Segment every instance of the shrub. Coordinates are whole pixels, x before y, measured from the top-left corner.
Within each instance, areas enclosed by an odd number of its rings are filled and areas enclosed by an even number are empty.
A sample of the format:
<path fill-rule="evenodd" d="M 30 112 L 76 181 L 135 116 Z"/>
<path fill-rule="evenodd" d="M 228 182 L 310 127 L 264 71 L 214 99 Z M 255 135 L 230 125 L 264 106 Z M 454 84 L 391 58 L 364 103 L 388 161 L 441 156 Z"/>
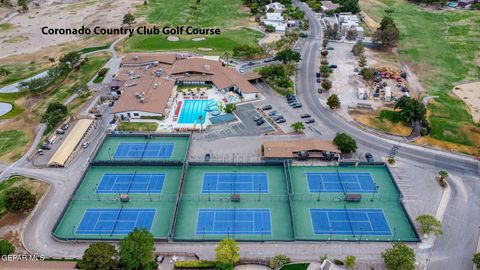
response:
<path fill-rule="evenodd" d="M 199 260 L 201 261 L 177 261 L 175 264 L 175 268 L 178 269 L 211 269 L 215 268 L 215 262 L 211 261 L 203 260 Z"/>
<path fill-rule="evenodd" d="M 287 256 L 280 254 L 279 254 L 270 259 L 269 263 L 269 267 L 273 269 L 278 269 L 282 266 L 291 262 L 291 259 Z"/>
<path fill-rule="evenodd" d="M 387 164 L 394 165 L 396 161 L 394 158 L 388 158 L 387 162 L 389 163 Z"/>
<path fill-rule="evenodd" d="M 344 262 L 343 261 L 338 259 L 334 259 L 333 262 L 335 265 L 344 265 Z"/>
<path fill-rule="evenodd" d="M 19 212 L 28 211 L 34 208 L 36 203 L 36 199 L 34 195 L 27 189 L 23 187 L 12 187 L 5 192 L 5 196 L 4 201 L 6 209 L 12 212 Z"/>
<path fill-rule="evenodd" d="M 7 240 L 0 240 L 0 254 L 1 256 L 5 255 L 9 255 L 15 252 L 15 247 Z"/>

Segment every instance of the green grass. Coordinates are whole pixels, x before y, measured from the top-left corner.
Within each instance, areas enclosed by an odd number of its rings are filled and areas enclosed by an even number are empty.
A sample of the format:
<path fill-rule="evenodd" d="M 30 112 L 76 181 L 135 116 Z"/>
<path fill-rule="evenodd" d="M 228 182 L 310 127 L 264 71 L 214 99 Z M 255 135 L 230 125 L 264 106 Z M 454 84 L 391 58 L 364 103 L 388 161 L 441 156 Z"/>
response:
<path fill-rule="evenodd" d="M 117 129 L 120 131 L 134 131 L 149 132 L 153 132 L 157 130 L 158 124 L 153 122 L 122 122 L 118 125 Z"/>
<path fill-rule="evenodd" d="M 0 87 L 8 85 L 25 79 L 29 78 L 42 72 L 46 70 L 37 63 L 33 61 L 26 65 L 8 64 L 10 65 L 1 65 L 1 67 L 6 69 L 11 72 L 10 73 L 10 74 L 4 77 L 0 77 Z"/>
<path fill-rule="evenodd" d="M 384 15 L 386 7 L 395 11 L 392 16 L 401 32 L 401 38 L 399 46 L 399 55 L 400 61 L 410 63 L 413 68 L 430 95 L 438 95 L 439 99 L 428 106 L 432 128 L 431 138 L 466 145 L 475 145 L 471 134 L 465 134 L 464 126 L 471 126 L 479 132 L 474 126 L 472 118 L 467 109 L 466 105 L 459 99 L 449 94 L 454 85 L 466 81 L 480 81 L 480 70 L 478 66 L 480 46 L 480 13 L 476 11 L 429 11 L 411 3 L 400 1 L 389 1 L 383 0 L 377 5 L 362 5 L 362 9 L 379 22 Z"/>
<path fill-rule="evenodd" d="M 101 83 L 102 83 L 105 77 L 103 76 L 99 76 L 97 73 L 97 75 L 93 81 L 93 83 L 98 83 L 96 84 Z M 107 68 L 106 67 L 107 71 L 107 73 L 109 69 Z"/>
<path fill-rule="evenodd" d="M 17 182 L 22 179 L 24 178 L 20 176 L 12 176 L 10 177 L 4 181 L 0 182 L 0 217 L 1 217 L 7 213 L 8 211 L 5 207 L 5 200 L 4 195 L 5 191 L 9 189 L 11 187 Z"/>
<path fill-rule="evenodd" d="M 396 111 L 386 110 L 381 110 L 379 114 L 379 119 L 382 120 L 386 119 L 395 124 L 401 122 L 400 116 L 400 112 Z"/>
<path fill-rule="evenodd" d="M 8 23 L 4 23 L 0 24 L 0 32 L 6 31 L 12 29 L 14 26 L 12 24 Z"/>
<path fill-rule="evenodd" d="M 288 264 L 281 267 L 280 270 L 306 270 L 308 267 L 310 263 L 295 263 L 293 264 Z"/>
<path fill-rule="evenodd" d="M 0 132 L 0 156 L 2 156 L 7 153 L 11 152 L 20 147 L 24 147 L 28 142 L 28 138 L 27 140 L 26 134 L 21 131 L 15 130 L 10 130 L 6 131 Z"/>
<path fill-rule="evenodd" d="M 165 0 L 151 0 L 147 6 L 143 5 L 138 5 L 138 10 L 137 17 L 145 17 L 148 23 L 155 24 L 160 27 L 168 26 L 172 27 L 177 26 L 188 26 L 199 27 L 220 28 L 221 35 L 197 36 L 185 35 L 177 36 L 181 39 L 176 42 L 171 42 L 166 40 L 167 36 L 163 35 L 143 35 L 145 36 L 135 35 L 125 41 L 125 48 L 127 52 L 136 51 L 190 51 L 205 54 L 211 54 L 220 55 L 226 52 L 232 54 L 232 50 L 237 44 L 258 45 L 258 41 L 262 38 L 262 34 L 256 31 L 241 26 L 247 26 L 247 20 L 251 15 L 247 12 L 240 12 L 241 0 L 216 0 L 202 1 L 197 5 L 196 1 L 188 0 L 179 0 L 175 1 Z M 206 36 L 206 40 L 198 41 L 192 41 L 192 38 L 198 38 Z M 214 51 L 197 50 L 198 48 L 210 48 Z"/>
<path fill-rule="evenodd" d="M 0 93 L 0 102 L 10 103 L 13 107 L 11 111 L 4 115 L 0 116 L 0 120 L 13 118 L 25 111 L 25 108 L 16 104 L 15 103 L 16 100 L 24 96 L 26 94 L 22 93 Z"/>
<path fill-rule="evenodd" d="M 105 45 L 93 47 L 84 48 L 84 49 L 77 51 L 81 54 L 83 54 L 96 51 L 107 49 L 109 48 L 111 44 L 107 44 Z"/>
<path fill-rule="evenodd" d="M 203 37 L 201 36 L 179 36 L 180 40 L 176 42 L 167 41 L 167 36 L 163 35 L 145 35 L 143 36 L 135 35 L 125 41 L 125 50 L 129 52 L 136 51 L 184 51 L 186 50 L 203 54 L 212 54 L 221 55 L 227 52 L 232 53 L 234 47 L 240 44 L 256 45 L 262 37 L 262 34 L 256 31 L 245 28 L 235 30 L 222 30 L 221 34 L 217 36 L 206 36 L 206 40 L 196 41 L 191 40 L 194 38 Z M 212 48 L 212 51 L 202 51 L 197 48 Z"/>

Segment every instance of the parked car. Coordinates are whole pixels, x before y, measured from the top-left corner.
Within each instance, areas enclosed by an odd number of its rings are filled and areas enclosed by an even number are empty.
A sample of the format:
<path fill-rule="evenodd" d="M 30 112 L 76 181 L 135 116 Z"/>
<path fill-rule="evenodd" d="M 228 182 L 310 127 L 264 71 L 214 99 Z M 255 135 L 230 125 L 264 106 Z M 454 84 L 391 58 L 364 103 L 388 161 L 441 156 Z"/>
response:
<path fill-rule="evenodd" d="M 279 114 L 279 112 L 275 110 L 268 113 L 269 116 L 273 116 Z"/>
<path fill-rule="evenodd" d="M 262 119 L 262 116 L 258 114 L 256 114 L 253 118 L 254 121 L 258 121 L 258 120 Z"/>
<path fill-rule="evenodd" d="M 303 114 L 299 116 L 302 118 L 309 118 L 312 116 L 309 114 Z"/>
<path fill-rule="evenodd" d="M 210 153 L 207 153 L 206 155 L 205 153 L 204 160 L 206 162 L 210 161 L 211 156 Z"/>
<path fill-rule="evenodd" d="M 258 119 L 254 121 L 258 123 L 260 121 L 264 121 L 264 119 L 265 118 L 261 117 Z"/>
<path fill-rule="evenodd" d="M 285 123 L 287 121 L 283 118 L 276 120 L 275 122 L 279 124 L 281 123 Z"/>
<path fill-rule="evenodd" d="M 82 148 L 84 149 L 88 148 L 89 144 L 90 143 L 86 142 L 82 144 Z"/>
<path fill-rule="evenodd" d="M 240 68 L 239 71 L 240 73 L 244 73 L 245 72 L 244 68 Z"/>
<path fill-rule="evenodd" d="M 338 66 L 334 64 L 333 64 L 329 66 L 331 69 L 336 69 Z"/>
<path fill-rule="evenodd" d="M 366 152 L 365 157 L 367 161 L 367 162 L 371 163 L 375 161 L 372 154 L 371 153 L 367 153 Z"/>
<path fill-rule="evenodd" d="M 42 154 L 43 156 L 43 150 L 42 149 L 38 149 L 37 152 L 37 154 L 41 156 Z"/>
<path fill-rule="evenodd" d="M 267 63 L 275 61 L 275 58 L 268 58 L 263 61 L 263 62 Z"/>
<path fill-rule="evenodd" d="M 65 124 L 63 125 L 62 125 L 61 129 L 65 131 L 68 130 L 69 126 L 69 124 Z"/>
<path fill-rule="evenodd" d="M 265 122 L 265 121 L 262 117 L 262 119 L 256 122 L 257 126 L 263 125 Z"/>
<path fill-rule="evenodd" d="M 328 47 L 327 50 L 334 50 L 334 48 L 332 47 Z"/>
<path fill-rule="evenodd" d="M 272 109 L 272 106 L 270 105 L 265 105 L 260 108 L 263 110 L 268 110 Z"/>
<path fill-rule="evenodd" d="M 309 118 L 305 120 L 306 125 L 307 124 L 314 123 L 315 121 L 315 119 L 311 118 Z"/>
<path fill-rule="evenodd" d="M 272 119 L 272 120 L 276 121 L 280 119 L 284 119 L 285 118 L 281 115 L 275 115 L 271 117 Z"/>
<path fill-rule="evenodd" d="M 255 65 L 255 62 L 250 62 L 246 65 L 251 66 Z"/>
<path fill-rule="evenodd" d="M 299 37 L 304 38 L 308 37 L 308 34 L 304 32 L 301 32 L 299 35 Z"/>
<path fill-rule="evenodd" d="M 316 76 L 317 78 L 321 77 L 320 72 L 316 72 Z"/>
<path fill-rule="evenodd" d="M 316 81 L 318 82 L 316 83 L 321 83 L 321 78 L 319 76 Z"/>
<path fill-rule="evenodd" d="M 47 143 L 43 143 L 41 147 L 41 149 L 46 150 L 50 150 L 51 148 L 49 144 Z"/>
<path fill-rule="evenodd" d="M 302 106 L 302 104 L 301 103 L 297 103 L 291 106 L 294 108 L 301 108 Z"/>
<path fill-rule="evenodd" d="M 58 134 L 65 134 L 65 131 L 62 129 L 57 129 L 56 132 Z"/>
<path fill-rule="evenodd" d="M 318 87 L 318 91 L 317 89 L 318 93 L 322 94 L 320 93 L 323 93 L 323 89 L 319 88 Z"/>
<path fill-rule="evenodd" d="M 293 94 L 287 94 L 286 97 L 287 99 L 291 98 L 295 98 L 295 95 Z"/>
<path fill-rule="evenodd" d="M 290 105 L 292 105 L 298 102 L 296 99 L 292 99 L 294 100 L 289 100 L 287 103 Z"/>

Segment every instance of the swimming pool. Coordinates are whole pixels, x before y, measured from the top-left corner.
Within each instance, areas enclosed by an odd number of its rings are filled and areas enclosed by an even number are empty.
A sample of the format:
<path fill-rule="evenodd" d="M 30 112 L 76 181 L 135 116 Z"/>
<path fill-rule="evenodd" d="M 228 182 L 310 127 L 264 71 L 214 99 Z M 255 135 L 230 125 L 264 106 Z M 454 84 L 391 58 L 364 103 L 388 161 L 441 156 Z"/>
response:
<path fill-rule="evenodd" d="M 180 115 L 178 121 L 179 124 L 193 124 L 195 123 L 200 124 L 199 116 L 202 116 L 202 123 L 205 123 L 207 111 L 209 111 L 213 109 L 218 110 L 218 108 L 213 100 L 184 100 Z"/>

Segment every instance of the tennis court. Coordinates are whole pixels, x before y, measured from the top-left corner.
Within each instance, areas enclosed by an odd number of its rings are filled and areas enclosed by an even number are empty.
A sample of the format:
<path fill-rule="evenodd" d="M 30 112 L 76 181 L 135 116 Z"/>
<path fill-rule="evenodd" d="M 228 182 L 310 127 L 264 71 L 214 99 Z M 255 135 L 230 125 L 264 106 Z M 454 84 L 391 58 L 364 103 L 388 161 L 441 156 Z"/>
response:
<path fill-rule="evenodd" d="M 307 179 L 310 192 L 342 192 L 346 193 L 350 192 L 367 193 L 373 193 L 377 191 L 376 185 L 370 173 L 352 172 L 342 172 L 338 173 L 334 172 L 306 172 L 305 174 Z"/>
<path fill-rule="evenodd" d="M 126 194 L 135 193 L 161 193 L 165 177 L 165 174 L 153 174 L 135 173 L 133 174 L 104 174 L 100 183 L 96 191 L 98 193 L 128 193 Z"/>
<path fill-rule="evenodd" d="M 114 155 L 114 159 L 131 159 L 154 158 L 167 159 L 171 157 L 173 151 L 174 145 L 173 143 L 151 143 L 147 142 L 145 143 L 120 143 L 117 148 Z"/>
<path fill-rule="evenodd" d="M 76 234 L 95 234 L 118 235 L 126 235 L 135 229 L 133 228 L 145 228 L 150 231 L 156 211 L 155 209 L 95 209 L 97 208 L 92 209 L 88 208 L 85 213 L 76 231 Z"/>
<path fill-rule="evenodd" d="M 232 173 L 218 172 L 207 172 L 209 173 L 204 173 L 203 178 L 202 193 L 258 193 L 268 193 L 268 176 L 266 172 L 236 172 Z"/>
<path fill-rule="evenodd" d="M 391 231 L 385 216 L 381 209 L 310 209 L 313 229 L 315 234 L 324 234 L 357 235 L 391 235 Z"/>
<path fill-rule="evenodd" d="M 112 161 L 116 160 L 127 161 L 134 161 L 139 160 L 148 161 L 167 160 L 180 161 L 185 159 L 188 148 L 190 138 L 186 135 L 169 136 L 155 135 L 151 136 L 141 135 L 117 135 L 108 135 L 105 139 L 102 145 L 95 156 L 95 161 Z"/>
<path fill-rule="evenodd" d="M 272 233 L 271 228 L 270 209 L 199 209 L 196 230 L 196 235 L 203 234 L 215 235 L 219 234 L 224 235 L 251 235 L 270 234 Z"/>

